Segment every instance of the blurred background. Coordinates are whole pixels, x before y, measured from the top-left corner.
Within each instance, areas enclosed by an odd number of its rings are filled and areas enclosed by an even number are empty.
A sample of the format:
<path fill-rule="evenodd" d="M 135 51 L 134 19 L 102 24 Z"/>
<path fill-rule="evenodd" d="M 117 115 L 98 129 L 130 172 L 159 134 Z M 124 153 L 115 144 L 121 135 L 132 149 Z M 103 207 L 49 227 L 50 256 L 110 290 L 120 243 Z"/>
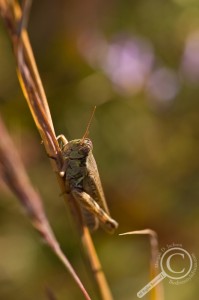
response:
<path fill-rule="evenodd" d="M 151 228 L 158 233 L 160 248 L 173 243 L 182 244 L 183 248 L 199 257 L 198 231 L 199 227 L 199 84 L 199 4 L 197 0 L 177 0 L 163 1 L 159 0 L 109 1 L 92 0 L 78 1 L 33 1 L 28 29 L 33 49 L 49 103 L 57 135 L 63 132 L 69 140 L 83 136 L 93 107 L 97 105 L 96 113 L 90 129 L 90 137 L 93 142 L 95 156 L 111 214 L 121 225 L 114 236 L 110 236 L 100 230 L 92 236 L 114 296 L 116 300 L 137 299 L 137 293 L 149 280 L 150 244 L 147 236 L 117 236 L 122 232 Z M 41 193 L 49 220 L 63 249 L 91 294 L 96 299 L 87 270 L 82 257 L 79 243 L 75 234 L 71 234 L 71 225 L 65 205 L 62 199 L 53 173 L 18 82 L 15 69 L 15 62 L 7 32 L 1 20 L 0 25 L 0 111 L 26 167 L 28 173 L 35 188 Z M 73 281 L 58 260 L 42 242 L 32 227 L 15 197 L 9 191 L 2 181 L 0 181 L 0 299 L 4 300 L 47 299 L 45 290 L 50 287 L 58 300 L 67 299 L 83 299 Z M 164 279 L 165 299 L 192 300 L 198 299 L 198 272 L 187 284 L 175 285 L 169 284 L 169 279 Z"/>

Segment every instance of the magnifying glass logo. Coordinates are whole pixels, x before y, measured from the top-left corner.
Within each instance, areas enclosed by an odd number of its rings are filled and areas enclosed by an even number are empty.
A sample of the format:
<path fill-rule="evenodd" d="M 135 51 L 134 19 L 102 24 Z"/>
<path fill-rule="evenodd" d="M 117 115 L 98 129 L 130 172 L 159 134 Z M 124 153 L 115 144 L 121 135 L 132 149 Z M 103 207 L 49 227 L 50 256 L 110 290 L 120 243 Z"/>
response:
<path fill-rule="evenodd" d="M 193 265 L 192 257 L 191 256 L 185 249 L 177 247 L 172 248 L 165 251 L 160 260 L 160 268 L 161 272 L 152 280 L 137 293 L 138 298 L 141 298 L 145 295 L 154 287 L 159 283 L 166 277 L 172 279 L 178 280 L 186 277 L 191 272 Z M 179 270 L 175 270 L 172 264 L 173 259 L 177 257 L 177 256 L 182 258 L 184 262 L 184 266 Z"/>

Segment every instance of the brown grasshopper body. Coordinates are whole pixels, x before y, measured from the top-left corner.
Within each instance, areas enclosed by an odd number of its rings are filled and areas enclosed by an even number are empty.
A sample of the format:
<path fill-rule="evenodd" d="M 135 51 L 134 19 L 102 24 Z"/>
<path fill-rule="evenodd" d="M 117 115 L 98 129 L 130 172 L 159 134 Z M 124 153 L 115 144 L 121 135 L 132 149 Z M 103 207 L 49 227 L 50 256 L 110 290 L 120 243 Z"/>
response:
<path fill-rule="evenodd" d="M 91 140 L 87 138 L 73 140 L 68 142 L 62 134 L 56 138 L 62 141 L 61 149 L 64 161 L 62 168 L 59 175 L 65 178 L 66 187 L 66 191 L 72 195 L 79 205 L 81 209 L 86 225 L 92 230 L 98 229 L 99 223 L 108 233 L 113 233 L 118 226 L 118 223 L 110 217 L 109 211 L 106 202 L 101 183 L 97 167 L 92 151 L 93 148 Z"/>

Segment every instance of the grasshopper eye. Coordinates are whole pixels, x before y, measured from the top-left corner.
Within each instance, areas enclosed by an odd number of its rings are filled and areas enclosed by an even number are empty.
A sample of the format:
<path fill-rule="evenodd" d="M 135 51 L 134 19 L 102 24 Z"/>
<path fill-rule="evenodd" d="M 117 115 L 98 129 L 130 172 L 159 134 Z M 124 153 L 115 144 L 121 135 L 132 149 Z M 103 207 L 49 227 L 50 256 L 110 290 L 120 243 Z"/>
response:
<path fill-rule="evenodd" d="M 80 154 L 84 155 L 88 155 L 89 152 L 92 151 L 93 148 L 91 140 L 87 139 L 85 139 L 82 145 L 80 142 L 80 147 L 78 151 Z"/>
<path fill-rule="evenodd" d="M 78 152 L 84 155 L 88 155 L 88 154 L 91 150 L 90 145 L 86 144 L 85 142 L 83 146 L 82 145 Z"/>

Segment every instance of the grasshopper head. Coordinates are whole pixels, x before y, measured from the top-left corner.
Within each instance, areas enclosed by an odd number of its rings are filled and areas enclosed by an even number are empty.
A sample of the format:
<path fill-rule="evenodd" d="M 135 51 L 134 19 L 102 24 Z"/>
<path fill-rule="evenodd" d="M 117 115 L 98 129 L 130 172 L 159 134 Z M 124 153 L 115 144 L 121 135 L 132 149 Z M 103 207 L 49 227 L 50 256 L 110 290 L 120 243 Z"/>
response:
<path fill-rule="evenodd" d="M 85 138 L 82 142 L 82 139 L 78 141 L 78 148 L 79 148 L 78 152 L 83 154 L 84 155 L 88 154 L 89 152 L 93 150 L 93 146 L 91 140 L 87 138 Z"/>
<path fill-rule="evenodd" d="M 77 159 L 81 158 L 86 157 L 93 148 L 91 140 L 87 138 L 85 138 L 84 141 L 83 141 L 79 139 L 73 140 L 68 143 L 69 157 L 73 159 L 77 158 Z"/>

